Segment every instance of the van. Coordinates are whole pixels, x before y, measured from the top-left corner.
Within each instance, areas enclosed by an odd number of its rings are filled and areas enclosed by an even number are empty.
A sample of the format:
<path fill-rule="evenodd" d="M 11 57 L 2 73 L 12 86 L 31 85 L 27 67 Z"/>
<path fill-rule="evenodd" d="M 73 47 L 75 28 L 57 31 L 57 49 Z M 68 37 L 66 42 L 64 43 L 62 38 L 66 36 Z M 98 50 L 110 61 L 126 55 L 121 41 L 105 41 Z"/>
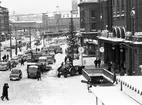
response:
<path fill-rule="evenodd" d="M 47 56 L 42 56 L 40 57 L 39 58 L 38 65 L 44 64 L 42 65 L 45 67 L 43 67 L 45 71 L 47 71 L 51 70 L 52 66 L 51 67 L 48 63 L 48 59 Z"/>
<path fill-rule="evenodd" d="M 37 63 L 35 63 L 29 62 L 31 63 L 27 63 L 27 77 L 29 78 L 33 78 L 37 76 L 37 74 L 36 76 L 38 68 Z"/>
<path fill-rule="evenodd" d="M 29 66 L 27 72 L 27 77 L 30 78 L 37 78 L 37 76 L 38 66 L 34 65 L 36 66 Z"/>

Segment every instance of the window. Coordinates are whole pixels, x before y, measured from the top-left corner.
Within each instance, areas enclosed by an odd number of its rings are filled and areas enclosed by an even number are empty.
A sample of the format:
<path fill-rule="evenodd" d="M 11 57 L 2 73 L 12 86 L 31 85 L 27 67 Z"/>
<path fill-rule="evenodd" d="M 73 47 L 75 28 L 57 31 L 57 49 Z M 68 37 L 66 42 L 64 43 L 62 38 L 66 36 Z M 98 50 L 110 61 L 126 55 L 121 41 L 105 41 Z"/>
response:
<path fill-rule="evenodd" d="M 120 5 L 119 0 L 117 0 L 117 13 L 119 11 Z"/>
<path fill-rule="evenodd" d="M 91 10 L 91 17 L 96 17 L 96 10 Z"/>
<path fill-rule="evenodd" d="M 92 30 L 96 30 L 96 23 L 91 23 L 91 28 Z"/>
<path fill-rule="evenodd" d="M 122 5 L 121 3 L 122 9 L 123 12 L 124 10 L 124 0 L 122 0 Z"/>

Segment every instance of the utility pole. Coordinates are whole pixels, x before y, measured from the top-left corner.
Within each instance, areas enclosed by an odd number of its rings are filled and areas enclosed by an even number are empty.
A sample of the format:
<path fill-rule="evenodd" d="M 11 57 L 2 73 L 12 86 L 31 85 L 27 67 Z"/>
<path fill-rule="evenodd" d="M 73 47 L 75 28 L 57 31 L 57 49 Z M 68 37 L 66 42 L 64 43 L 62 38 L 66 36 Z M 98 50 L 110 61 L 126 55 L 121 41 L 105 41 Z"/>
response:
<path fill-rule="evenodd" d="M 31 27 L 29 27 L 29 32 L 30 44 L 30 50 L 31 48 Z"/>
<path fill-rule="evenodd" d="M 12 41 L 11 37 L 12 25 L 9 25 L 9 29 L 10 39 L 10 59 L 12 59 Z"/>
<path fill-rule="evenodd" d="M 16 42 L 15 45 L 16 43 L 15 47 L 16 45 L 15 49 L 15 53 L 17 56 L 17 29 L 15 25 L 14 29 L 15 27 L 15 39 Z"/>

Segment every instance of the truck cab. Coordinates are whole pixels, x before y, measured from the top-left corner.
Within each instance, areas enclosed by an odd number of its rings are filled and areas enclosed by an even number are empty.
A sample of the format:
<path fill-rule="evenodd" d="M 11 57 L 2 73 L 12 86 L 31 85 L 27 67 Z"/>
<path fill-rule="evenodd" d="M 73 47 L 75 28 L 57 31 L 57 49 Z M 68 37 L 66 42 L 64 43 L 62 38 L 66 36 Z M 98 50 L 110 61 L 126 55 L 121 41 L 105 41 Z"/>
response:
<path fill-rule="evenodd" d="M 41 56 L 40 58 L 39 56 L 38 65 L 39 65 L 43 64 L 45 72 L 46 71 L 52 70 L 50 69 L 53 68 L 49 65 L 47 56 Z"/>
<path fill-rule="evenodd" d="M 37 63 L 27 63 L 27 77 L 30 78 L 37 78 L 37 72 L 38 68 Z"/>

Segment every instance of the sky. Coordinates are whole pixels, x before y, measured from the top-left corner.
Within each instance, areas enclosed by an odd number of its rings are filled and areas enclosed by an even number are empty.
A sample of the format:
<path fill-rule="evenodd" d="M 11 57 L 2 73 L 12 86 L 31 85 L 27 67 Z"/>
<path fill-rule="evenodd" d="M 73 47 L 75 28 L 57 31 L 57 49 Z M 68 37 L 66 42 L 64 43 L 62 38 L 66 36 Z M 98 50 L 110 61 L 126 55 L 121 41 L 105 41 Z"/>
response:
<path fill-rule="evenodd" d="M 15 13 L 20 14 L 36 13 L 44 13 L 48 11 L 49 12 L 54 12 L 56 11 L 56 7 L 59 6 L 59 11 L 70 11 L 71 9 L 71 0 L 0 0 L 1 2 L 1 6 L 8 8 L 11 15 L 15 10 Z"/>

